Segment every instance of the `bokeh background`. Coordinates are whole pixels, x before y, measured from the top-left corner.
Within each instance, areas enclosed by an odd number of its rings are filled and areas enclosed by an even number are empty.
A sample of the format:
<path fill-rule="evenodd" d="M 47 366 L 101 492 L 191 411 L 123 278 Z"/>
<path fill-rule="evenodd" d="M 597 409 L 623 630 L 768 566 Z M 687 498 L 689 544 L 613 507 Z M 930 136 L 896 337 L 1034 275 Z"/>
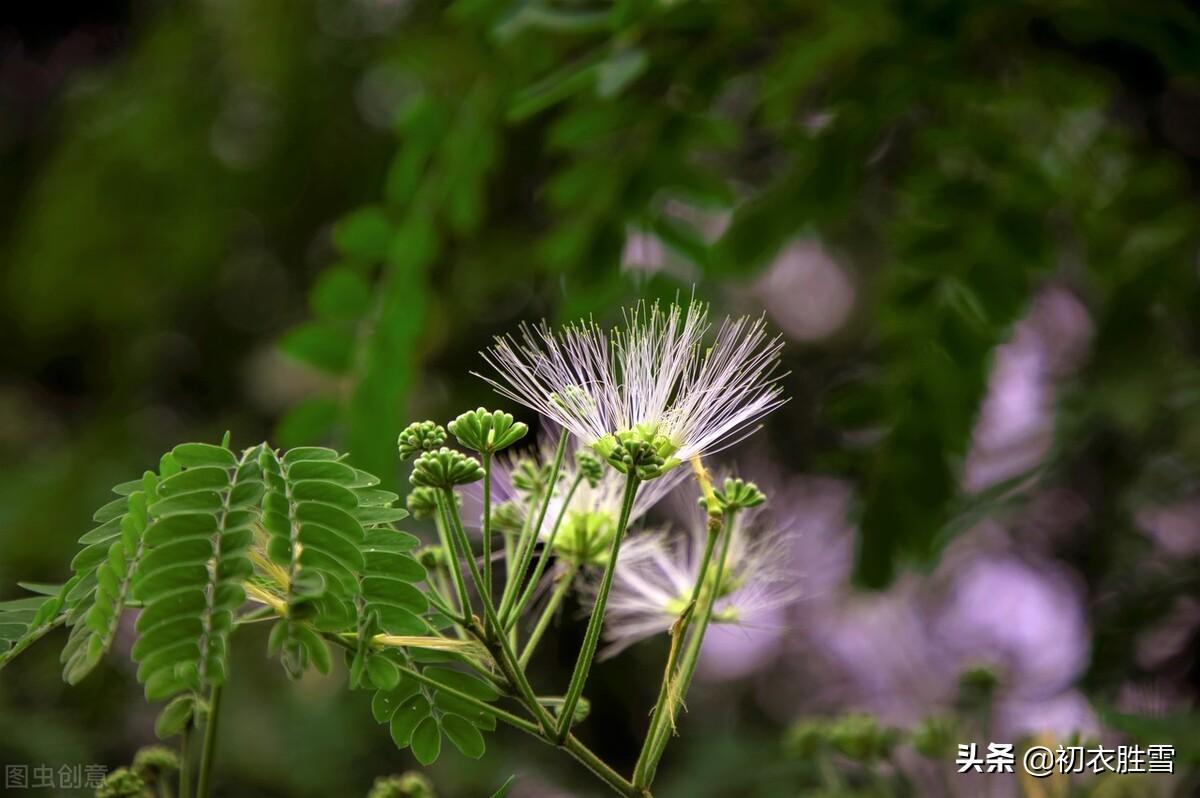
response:
<path fill-rule="evenodd" d="M 1176 776 L 1075 779 L 1076 795 L 1192 795 L 1197 786 L 1200 590 L 1200 14 L 1193 3 L 816 1 L 398 0 L 109 1 L 71 6 L 8 4 L 0 28 L 0 599 L 18 595 L 17 579 L 58 581 L 109 486 L 138 474 L 180 440 L 334 444 L 394 485 L 404 485 L 393 442 L 404 422 L 500 403 L 470 372 L 490 338 L 523 320 L 618 319 L 621 304 L 643 297 L 700 296 L 722 313 L 763 313 L 786 338 L 788 405 L 723 460 L 770 490 L 772 519 L 790 535 L 800 599 L 769 617 L 714 633 L 657 796 L 932 795 L 1056 795 L 1006 777 L 956 777 L 951 754 L 921 756 L 939 722 L 955 724 L 951 742 L 1085 737 L 1177 745 Z M 380 775 L 415 767 L 371 719 L 367 697 L 315 676 L 292 685 L 252 631 L 240 641 L 218 765 L 223 796 L 359 796 Z M 72 690 L 61 684 L 54 636 L 0 673 L 0 762 L 122 764 L 152 739 L 153 714 L 120 656 Z M 515 772 L 514 796 L 601 795 L 586 773 L 553 751 L 502 729 L 479 764 L 448 752 L 430 772 L 443 796 L 484 796 Z M 656 691 L 665 644 L 655 639 L 597 667 L 588 690 L 595 711 L 582 731 L 601 753 L 629 767 Z M 892 754 L 875 760 L 819 730 L 862 711 L 902 736 Z M 547 639 L 534 683 L 565 677 L 581 629 L 577 623 Z"/>

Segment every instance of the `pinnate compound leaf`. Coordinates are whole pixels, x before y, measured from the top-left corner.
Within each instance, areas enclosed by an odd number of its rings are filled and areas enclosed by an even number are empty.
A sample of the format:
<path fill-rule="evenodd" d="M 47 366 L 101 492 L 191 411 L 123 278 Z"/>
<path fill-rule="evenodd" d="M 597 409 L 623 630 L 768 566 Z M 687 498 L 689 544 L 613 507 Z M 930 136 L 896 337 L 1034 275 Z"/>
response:
<path fill-rule="evenodd" d="M 94 517 L 105 531 L 98 535 L 87 534 L 95 541 L 74 561 L 87 570 L 90 588 L 68 614 L 67 622 L 71 630 L 61 656 L 64 681 L 75 685 L 89 674 L 112 645 L 127 602 L 131 598 L 133 577 L 145 552 L 145 534 L 149 521 L 147 503 L 155 498 L 158 481 L 157 475 L 147 472 L 142 481 L 143 488 L 106 505 Z M 121 512 L 114 514 L 113 507 L 119 503 Z"/>
<path fill-rule="evenodd" d="M 224 447 L 200 443 L 178 445 L 170 454 L 175 467 L 157 485 L 157 500 L 149 505 L 150 524 L 145 534 L 146 549 L 133 583 L 134 594 L 145 606 L 137 621 L 138 638 L 131 653 L 139 665 L 137 675 L 151 701 L 224 683 L 228 672 L 228 642 L 237 609 L 245 602 L 244 582 L 254 571 L 248 555 L 264 489 L 259 461 L 260 446 L 246 451 L 240 457 Z"/>
<path fill-rule="evenodd" d="M 325 631 L 353 630 L 360 602 L 360 576 L 365 570 L 363 525 L 355 518 L 359 501 L 353 489 L 362 479 L 356 470 L 341 462 L 335 451 L 318 447 L 298 447 L 281 454 L 264 448 L 259 458 L 268 491 L 263 499 L 263 526 L 268 535 L 267 555 L 287 573 L 284 616 L 271 634 L 271 651 L 280 655 L 288 673 L 298 677 L 311 662 L 321 668 L 328 668 L 328 650 L 308 624 Z"/>

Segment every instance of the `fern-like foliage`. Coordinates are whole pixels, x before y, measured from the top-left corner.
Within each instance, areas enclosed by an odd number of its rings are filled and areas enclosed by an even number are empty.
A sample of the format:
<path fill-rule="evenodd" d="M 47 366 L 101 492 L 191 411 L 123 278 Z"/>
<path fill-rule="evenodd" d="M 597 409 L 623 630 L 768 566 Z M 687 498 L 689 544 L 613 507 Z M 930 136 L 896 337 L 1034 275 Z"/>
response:
<path fill-rule="evenodd" d="M 58 614 L 63 602 L 64 586 L 23 583 L 19 585 L 34 595 L 0 603 L 0 668 L 28 646 L 65 619 Z"/>
<path fill-rule="evenodd" d="M 178 470 L 164 475 L 148 508 L 152 521 L 145 534 L 146 551 L 133 582 L 134 594 L 145 605 L 137 621 L 138 639 L 132 651 L 148 700 L 161 700 L 185 691 L 196 691 L 225 682 L 228 668 L 227 640 L 233 626 L 234 613 L 246 600 L 243 582 L 254 571 L 248 555 L 263 488 L 257 457 L 260 447 L 246 451 L 240 458 L 226 447 L 192 443 L 176 447 L 170 454 Z"/>
<path fill-rule="evenodd" d="M 412 554 L 421 541 L 393 525 L 408 516 L 397 494 L 379 488 L 379 478 L 349 465 L 333 450 L 311 446 L 278 451 L 264 444 L 237 452 L 222 444 L 183 443 L 161 458 L 157 471 L 113 488 L 117 497 L 94 513 L 95 527 L 79 538 L 83 548 L 72 561 L 73 575 L 65 585 L 23 585 L 33 595 L 0 604 L 0 666 L 55 627 L 65 624 L 70 632 L 62 654 L 66 682 L 81 681 L 111 649 L 126 611 L 138 610 L 131 654 L 148 701 L 167 701 L 155 729 L 164 738 L 200 722 L 209 692 L 227 682 L 230 640 L 239 614 L 280 618 L 271 631 L 269 647 L 293 677 L 312 667 L 327 673 L 332 665 L 329 645 L 346 649 L 352 686 L 376 690 L 376 715 L 389 723 L 394 740 L 426 764 L 437 758 L 444 738 L 469 756 L 483 755 L 483 731 L 495 729 L 494 717 L 445 690 L 456 690 L 483 702 L 500 696 L 491 684 L 452 667 L 464 661 L 467 642 L 444 636 L 422 588 L 427 572 Z M 433 684 L 420 682 L 412 673 L 423 673 Z"/>
<path fill-rule="evenodd" d="M 71 631 L 62 655 L 64 680 L 73 685 L 86 677 L 112 645 L 123 610 L 132 597 L 132 580 L 145 549 L 144 536 L 149 523 L 148 505 L 156 499 L 159 476 L 148 470 L 141 480 L 119 484 L 113 490 L 119 497 L 101 507 L 92 518 L 99 525 L 78 539 L 84 547 L 73 560 L 74 577 L 65 587 L 61 597 L 67 611 L 65 620 Z M 160 460 L 160 472 L 167 475 L 175 473 L 179 468 L 169 453 Z"/>
<path fill-rule="evenodd" d="M 289 675 L 298 676 L 312 663 L 327 672 L 329 657 L 326 646 L 313 627 L 334 632 L 355 625 L 357 597 L 360 593 L 359 577 L 365 566 L 362 550 L 366 534 L 357 516 L 360 502 L 354 489 L 369 487 L 375 479 L 345 464 L 333 450 L 316 447 L 300 447 L 282 454 L 264 449 L 260 459 L 268 490 L 263 502 L 263 525 L 268 535 L 267 552 L 271 561 L 283 568 L 284 616 L 272 631 L 269 643 L 270 653 L 280 655 Z"/>

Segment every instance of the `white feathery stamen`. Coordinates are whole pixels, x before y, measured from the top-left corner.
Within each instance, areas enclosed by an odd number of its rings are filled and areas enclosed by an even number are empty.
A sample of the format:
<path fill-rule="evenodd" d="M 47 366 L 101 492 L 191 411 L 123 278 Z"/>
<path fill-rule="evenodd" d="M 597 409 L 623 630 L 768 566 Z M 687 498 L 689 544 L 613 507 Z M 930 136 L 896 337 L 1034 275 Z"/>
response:
<path fill-rule="evenodd" d="M 570 324 L 557 334 L 544 323 L 534 328 L 523 324 L 518 337 L 502 336 L 482 356 L 498 375 L 495 379 L 478 374 L 501 394 L 557 422 L 588 446 L 608 436 L 634 431 L 664 438 L 673 449 L 669 453 L 677 462 L 721 450 L 755 431 L 754 423 L 783 403 L 779 367 L 782 339 L 768 337 L 764 319 L 740 318 L 723 322 L 711 347 L 704 349 L 703 342 L 710 329 L 707 305 L 693 301 L 686 306 L 640 303 L 625 312 L 625 327 L 606 335 L 593 321 Z"/>
<path fill-rule="evenodd" d="M 624 546 L 608 602 L 604 637 L 609 643 L 602 655 L 613 656 L 636 642 L 656 634 L 668 632 L 691 597 L 699 575 L 707 524 L 699 517 L 685 536 L 654 532 L 632 536 Z M 786 532 L 764 524 L 762 512 L 747 511 L 733 531 L 722 580 L 723 593 L 715 602 L 712 623 L 751 624 L 754 618 L 798 599 L 802 594 L 788 554 Z M 595 591 L 594 579 L 586 588 Z"/>

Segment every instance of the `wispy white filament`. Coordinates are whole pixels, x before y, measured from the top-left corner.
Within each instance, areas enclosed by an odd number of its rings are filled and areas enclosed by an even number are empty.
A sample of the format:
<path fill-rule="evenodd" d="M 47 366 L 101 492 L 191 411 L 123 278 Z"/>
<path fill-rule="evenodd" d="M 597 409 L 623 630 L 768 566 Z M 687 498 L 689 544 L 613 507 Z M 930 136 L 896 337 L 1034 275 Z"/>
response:
<path fill-rule="evenodd" d="M 756 422 L 782 403 L 779 366 L 782 340 L 769 337 L 763 319 L 740 318 L 722 323 L 710 348 L 703 345 L 710 328 L 707 305 L 694 301 L 687 306 L 640 303 L 625 313 L 625 327 L 607 334 L 592 321 L 571 324 L 556 333 L 545 324 L 522 327 L 517 337 L 501 336 L 482 355 L 498 375 L 495 379 L 479 374 L 501 394 L 559 423 L 587 445 L 619 432 L 644 429 L 669 440 L 679 461 L 721 450 L 751 433 Z"/>
<path fill-rule="evenodd" d="M 623 547 L 608 602 L 604 636 L 609 643 L 603 656 L 613 656 L 637 641 L 668 631 L 692 595 L 698 578 L 707 533 L 705 520 L 698 515 L 685 534 L 650 532 L 631 537 Z M 786 532 L 767 524 L 764 513 L 749 511 L 733 529 L 722 582 L 729 591 L 716 600 L 712 619 L 714 623 L 753 623 L 754 618 L 799 599 L 802 592 L 790 557 Z M 712 556 L 715 569 L 720 545 Z M 594 591 L 594 579 L 587 586 Z"/>

